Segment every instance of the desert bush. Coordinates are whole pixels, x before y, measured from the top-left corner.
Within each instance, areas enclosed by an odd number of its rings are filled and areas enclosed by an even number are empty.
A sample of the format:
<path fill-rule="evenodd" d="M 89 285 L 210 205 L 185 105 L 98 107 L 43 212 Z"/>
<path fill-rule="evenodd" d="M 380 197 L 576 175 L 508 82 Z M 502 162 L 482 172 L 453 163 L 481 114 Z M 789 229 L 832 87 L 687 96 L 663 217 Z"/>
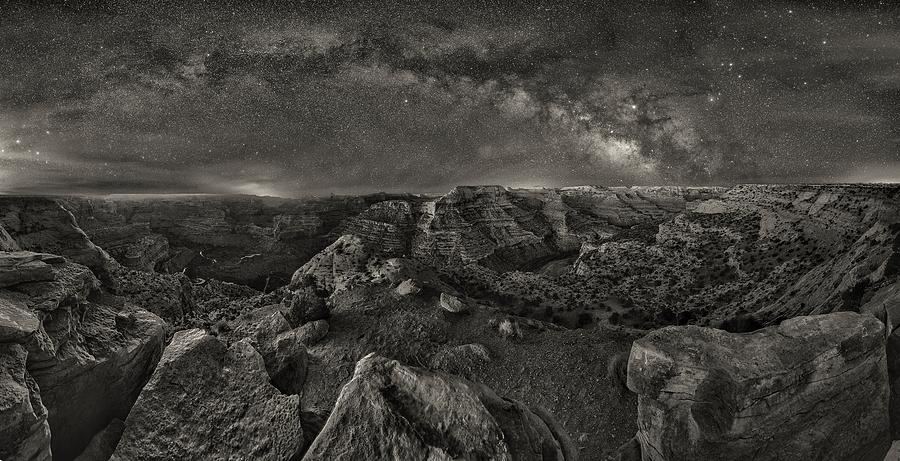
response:
<path fill-rule="evenodd" d="M 523 335 L 521 328 L 518 323 L 513 321 L 509 319 L 504 319 L 499 322 L 498 331 L 502 337 L 507 338 L 507 339 L 512 338 L 521 339 Z"/>

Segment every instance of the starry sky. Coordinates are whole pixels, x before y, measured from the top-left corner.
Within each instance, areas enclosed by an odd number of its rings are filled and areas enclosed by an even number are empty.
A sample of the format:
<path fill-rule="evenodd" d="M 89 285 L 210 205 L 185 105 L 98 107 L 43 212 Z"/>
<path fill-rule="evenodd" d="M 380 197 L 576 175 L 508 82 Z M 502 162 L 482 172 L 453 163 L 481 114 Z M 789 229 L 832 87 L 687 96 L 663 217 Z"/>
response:
<path fill-rule="evenodd" d="M 287 196 L 363 193 L 377 191 L 442 192 L 456 184 L 497 184 L 525 186 L 664 184 L 729 184 L 745 182 L 861 182 L 900 181 L 900 7 L 896 2 L 758 1 L 522 1 L 518 2 L 258 1 L 142 1 L 46 2 L 41 6 L 0 3 L 0 193 L 234 193 Z"/>

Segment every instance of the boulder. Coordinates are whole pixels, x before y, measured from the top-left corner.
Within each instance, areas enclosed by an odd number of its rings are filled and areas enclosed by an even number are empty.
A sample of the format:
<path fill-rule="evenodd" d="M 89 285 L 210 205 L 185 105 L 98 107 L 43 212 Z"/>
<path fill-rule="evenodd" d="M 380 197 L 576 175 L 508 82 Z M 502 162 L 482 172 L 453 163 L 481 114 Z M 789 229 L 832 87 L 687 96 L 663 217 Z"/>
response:
<path fill-rule="evenodd" d="M 316 321 L 310 322 L 292 330 L 292 333 L 298 342 L 303 344 L 306 346 L 313 346 L 322 340 L 327 334 L 329 330 L 329 324 L 327 320 L 318 320 Z"/>
<path fill-rule="evenodd" d="M 299 337 L 299 331 L 289 329 L 290 325 L 279 310 L 280 305 L 274 304 L 255 309 L 242 315 L 233 324 L 230 332 L 224 335 L 226 341 L 235 341 L 247 338 L 261 355 L 272 382 L 278 389 L 287 394 L 300 394 L 305 381 L 308 362 L 306 347 Z"/>
<path fill-rule="evenodd" d="M 531 409 L 517 401 L 500 397 L 487 387 L 454 376 L 402 365 L 396 361 L 370 354 L 357 363 L 352 380 L 344 386 L 324 427 L 303 458 L 309 460 L 473 459 L 512 460 L 575 460 L 575 449 L 559 426 L 546 412 Z"/>
<path fill-rule="evenodd" d="M 271 384 L 262 358 L 246 338 L 227 347 L 221 341 L 199 329 L 178 331 L 164 353 L 155 371 L 125 421 L 125 428 L 111 461 L 133 461 L 170 459 L 287 460 L 296 455 L 303 445 L 303 437 L 299 396 L 284 396 Z"/>
<path fill-rule="evenodd" d="M 278 335 L 279 333 L 290 330 L 291 326 L 282 314 L 281 306 L 277 304 L 270 304 L 244 312 L 237 318 L 229 323 L 229 329 L 224 339 L 229 343 L 238 341 L 245 338 L 250 338 L 254 340 L 258 338 L 266 338 L 271 339 Z"/>
<path fill-rule="evenodd" d="M 51 461 L 50 430 L 47 418 L 47 411 L 42 402 L 38 387 L 26 369 L 27 350 L 21 345 L 16 343 L 0 343 L 0 459 L 14 461 Z"/>
<path fill-rule="evenodd" d="M 638 438 L 645 461 L 665 461 L 691 459 L 768 460 L 883 460 L 890 444 L 888 412 L 889 391 L 885 355 L 883 325 L 871 316 L 839 311 L 833 314 L 793 318 L 776 326 L 744 334 L 733 334 L 720 330 L 693 326 L 669 327 L 654 331 L 633 343 L 628 369 L 628 387 L 638 395 Z"/>
<path fill-rule="evenodd" d="M 268 341 L 262 342 L 259 347 L 267 370 L 271 379 L 272 384 L 282 392 L 286 394 L 301 394 L 306 377 L 308 365 L 308 354 L 305 346 L 290 330 L 280 334 Z"/>
<path fill-rule="evenodd" d="M 359 267 L 365 267 L 372 254 L 371 250 L 360 237 L 348 234 L 340 237 L 327 247 L 315 255 L 307 262 L 294 272 L 289 286 L 292 290 L 308 285 L 310 280 L 318 287 L 329 292 L 345 290 L 352 278 L 360 274 Z"/>
<path fill-rule="evenodd" d="M 441 293 L 440 298 L 440 304 L 443 309 L 449 312 L 454 313 L 463 313 L 468 311 L 469 307 L 467 303 L 460 298 L 456 296 L 445 293 Z"/>
<path fill-rule="evenodd" d="M 421 288 L 415 280 L 411 279 L 407 279 L 399 284 L 396 289 L 396 293 L 401 296 L 408 296 L 417 294 L 421 292 Z"/>
<path fill-rule="evenodd" d="M 297 327 L 308 322 L 325 319 L 330 315 L 325 300 L 317 294 L 313 288 L 309 287 L 304 288 L 294 291 L 286 308 L 282 309 L 282 313 L 292 327 Z"/>

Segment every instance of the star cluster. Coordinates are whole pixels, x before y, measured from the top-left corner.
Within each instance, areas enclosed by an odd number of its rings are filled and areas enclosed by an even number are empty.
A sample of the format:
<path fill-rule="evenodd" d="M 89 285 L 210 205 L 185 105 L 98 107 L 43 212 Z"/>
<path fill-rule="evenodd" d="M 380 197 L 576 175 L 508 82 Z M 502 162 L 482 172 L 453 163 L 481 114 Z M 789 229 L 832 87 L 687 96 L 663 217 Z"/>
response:
<path fill-rule="evenodd" d="M 744 2 L 740 1 L 608 2 L 439 2 L 257 2 L 85 1 L 0 6 L 0 191 L 15 193 L 241 193 L 289 196 L 378 191 L 438 192 L 456 184 L 498 183 L 514 186 L 553 186 L 577 184 L 727 184 L 741 182 L 900 181 L 900 8 L 889 2 Z"/>

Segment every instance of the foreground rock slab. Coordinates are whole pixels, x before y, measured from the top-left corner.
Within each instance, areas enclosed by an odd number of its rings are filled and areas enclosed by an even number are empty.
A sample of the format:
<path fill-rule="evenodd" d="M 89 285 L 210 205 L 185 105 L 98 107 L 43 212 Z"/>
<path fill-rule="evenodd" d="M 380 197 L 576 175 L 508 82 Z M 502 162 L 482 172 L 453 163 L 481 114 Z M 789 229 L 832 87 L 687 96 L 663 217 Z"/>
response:
<path fill-rule="evenodd" d="M 125 421 L 125 429 L 111 461 L 176 459 L 263 460 L 279 461 L 291 459 L 302 448 L 303 438 L 299 397 L 282 395 L 271 385 L 261 356 L 246 339 L 227 346 L 201 329 L 179 331 L 164 352 L 159 364 Z"/>
<path fill-rule="evenodd" d="M 326 424 L 305 455 L 304 460 L 362 460 L 425 459 L 434 460 L 467 459 L 516 460 L 574 460 L 576 451 L 560 426 L 544 411 L 530 409 L 520 402 L 500 397 L 488 388 L 454 376 L 401 365 L 396 361 L 370 354 L 357 363 L 353 378 L 343 389 Z"/>
<path fill-rule="evenodd" d="M 635 342 L 629 360 L 628 387 L 638 394 L 638 437 L 644 461 L 669 461 L 691 459 L 768 460 L 883 460 L 890 445 L 888 410 L 889 388 L 886 366 L 883 325 L 873 317 L 847 312 L 795 318 L 778 325 L 749 334 L 732 334 L 720 330 L 691 326 L 662 328 Z"/>

